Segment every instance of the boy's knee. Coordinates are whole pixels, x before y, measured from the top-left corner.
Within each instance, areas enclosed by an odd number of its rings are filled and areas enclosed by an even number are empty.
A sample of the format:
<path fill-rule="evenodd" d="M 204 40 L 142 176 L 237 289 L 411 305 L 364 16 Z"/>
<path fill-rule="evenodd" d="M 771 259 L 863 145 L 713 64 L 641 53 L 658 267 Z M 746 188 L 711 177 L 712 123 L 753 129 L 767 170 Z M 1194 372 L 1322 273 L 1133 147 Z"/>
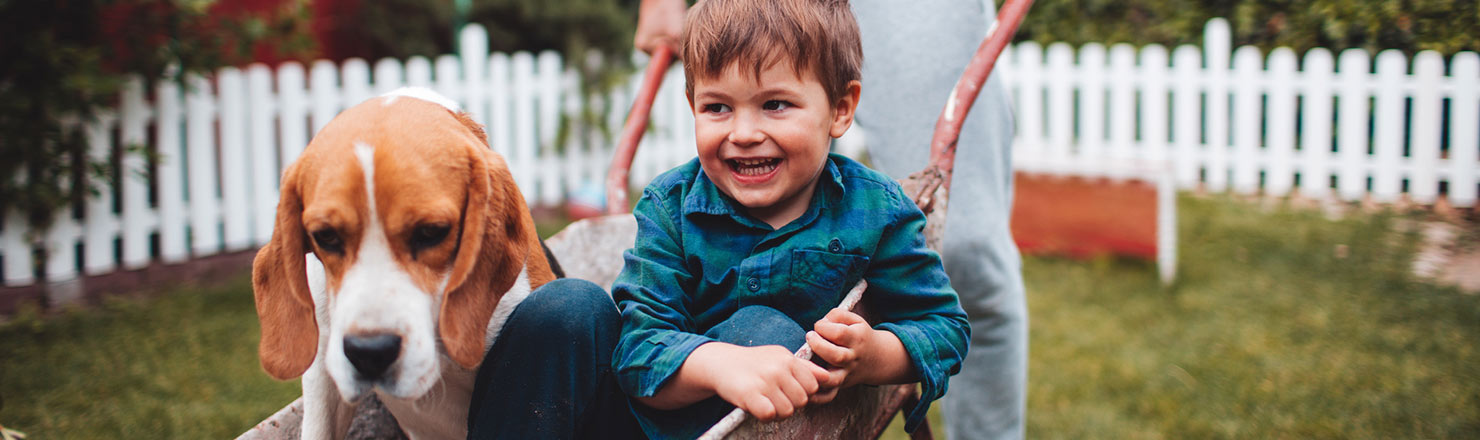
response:
<path fill-rule="evenodd" d="M 599 286 L 586 280 L 564 278 L 552 281 L 533 291 L 517 308 L 506 325 L 526 328 L 544 335 L 586 333 L 592 333 L 588 330 L 620 327 L 620 317 L 610 296 Z"/>
<path fill-rule="evenodd" d="M 723 342 L 744 346 L 781 345 L 793 350 L 800 348 L 805 342 L 805 330 L 785 314 L 771 307 L 754 305 L 740 308 L 729 319 L 714 327 L 707 335 Z"/>

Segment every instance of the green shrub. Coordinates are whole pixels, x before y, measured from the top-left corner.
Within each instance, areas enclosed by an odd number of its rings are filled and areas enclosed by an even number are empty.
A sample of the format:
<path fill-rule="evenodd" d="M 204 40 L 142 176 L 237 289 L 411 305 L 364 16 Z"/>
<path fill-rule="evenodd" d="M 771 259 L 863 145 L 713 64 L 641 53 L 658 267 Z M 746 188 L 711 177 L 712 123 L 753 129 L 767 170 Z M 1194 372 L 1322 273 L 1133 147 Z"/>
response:
<path fill-rule="evenodd" d="M 1434 50 L 1448 55 L 1456 52 L 1480 50 L 1480 3 L 1473 0 L 1065 0 L 1037 0 L 1017 36 L 1018 41 L 1032 40 L 1044 43 L 1062 41 L 1077 45 L 1093 42 L 1167 45 L 1201 44 L 1205 23 L 1214 16 L 1230 19 L 1234 45 L 1255 45 L 1267 49 L 1283 45 L 1302 52 L 1314 47 L 1325 47 L 1337 51 L 1348 48 L 1361 48 L 1374 52 L 1385 49 L 1398 49 L 1411 54 L 1421 50 Z"/>

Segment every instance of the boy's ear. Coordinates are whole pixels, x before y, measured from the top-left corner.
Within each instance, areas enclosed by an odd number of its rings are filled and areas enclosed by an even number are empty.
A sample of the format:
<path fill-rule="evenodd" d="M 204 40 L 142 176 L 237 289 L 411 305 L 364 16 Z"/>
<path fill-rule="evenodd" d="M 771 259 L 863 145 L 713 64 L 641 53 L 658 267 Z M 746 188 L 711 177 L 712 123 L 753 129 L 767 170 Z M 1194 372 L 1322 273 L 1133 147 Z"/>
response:
<path fill-rule="evenodd" d="M 861 94 L 861 82 L 857 80 L 853 80 L 848 83 L 844 92 L 833 107 L 834 117 L 831 127 L 830 132 L 831 137 L 837 138 L 843 135 L 851 125 L 854 118 Z"/>

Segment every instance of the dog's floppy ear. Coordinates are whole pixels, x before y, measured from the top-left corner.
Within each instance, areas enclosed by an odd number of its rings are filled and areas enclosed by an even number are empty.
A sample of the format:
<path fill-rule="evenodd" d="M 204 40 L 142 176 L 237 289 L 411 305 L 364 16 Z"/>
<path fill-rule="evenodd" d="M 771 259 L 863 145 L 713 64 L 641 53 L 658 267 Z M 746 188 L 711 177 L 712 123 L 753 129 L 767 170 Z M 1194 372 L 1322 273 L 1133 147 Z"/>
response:
<path fill-rule="evenodd" d="M 256 255 L 253 265 L 253 284 L 256 307 L 261 327 L 259 350 L 261 364 L 268 374 L 280 381 L 302 376 L 314 359 L 318 343 L 318 331 L 312 298 L 307 282 L 305 267 L 305 255 L 308 250 L 301 218 L 304 206 L 296 180 L 298 166 L 296 164 L 285 170 L 272 238 Z"/>
<path fill-rule="evenodd" d="M 481 362 L 485 349 L 487 326 L 499 299 L 514 285 L 527 259 L 529 235 L 533 233 L 517 214 L 524 209 L 524 203 L 507 168 L 500 159 L 484 146 L 473 144 L 467 148 L 469 169 L 468 194 L 463 213 L 460 241 L 439 317 L 439 332 L 449 357 L 463 367 L 471 369 Z"/>

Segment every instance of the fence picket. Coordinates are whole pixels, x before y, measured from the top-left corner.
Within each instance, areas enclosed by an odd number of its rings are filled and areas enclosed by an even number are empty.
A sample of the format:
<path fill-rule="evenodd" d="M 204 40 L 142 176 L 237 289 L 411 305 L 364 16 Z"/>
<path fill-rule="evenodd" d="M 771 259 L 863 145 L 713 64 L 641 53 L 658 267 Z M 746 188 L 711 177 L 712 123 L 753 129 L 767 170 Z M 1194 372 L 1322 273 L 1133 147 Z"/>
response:
<path fill-rule="evenodd" d="M 1401 167 L 1404 161 L 1404 136 L 1405 98 L 1403 90 L 1411 81 L 1407 78 L 1408 64 L 1403 52 L 1396 50 L 1386 50 L 1378 54 L 1376 91 L 1373 109 L 1375 124 L 1373 135 L 1372 187 L 1371 192 L 1374 200 L 1381 202 L 1396 201 L 1401 190 Z"/>
<path fill-rule="evenodd" d="M 1364 172 L 1367 161 L 1369 104 L 1370 95 L 1367 89 L 1367 80 L 1370 70 L 1369 58 L 1367 52 L 1361 49 L 1348 49 L 1341 52 L 1339 59 L 1338 88 L 1339 109 L 1338 114 L 1338 155 L 1340 159 L 1340 170 L 1337 182 L 1338 192 L 1342 199 L 1350 201 L 1358 200 L 1366 193 L 1366 177 Z"/>
<path fill-rule="evenodd" d="M 1271 52 L 1268 63 L 1267 76 L 1267 94 L 1264 118 L 1267 127 L 1265 143 L 1264 190 L 1266 194 L 1288 195 L 1294 186 L 1294 155 L 1296 110 L 1295 83 L 1297 76 L 1296 66 L 1297 62 L 1295 53 L 1290 48 L 1278 48 Z"/>
<path fill-rule="evenodd" d="M 119 220 L 113 211 L 114 192 L 107 181 L 96 176 L 89 176 L 92 182 L 99 191 L 85 202 L 83 237 L 83 270 L 86 275 L 101 274 L 113 271 L 117 266 L 114 256 L 114 239 L 118 234 Z M 116 123 L 115 115 L 105 113 L 99 115 L 97 119 L 87 124 L 86 132 L 89 160 L 110 163 L 113 155 L 112 128 Z"/>
<path fill-rule="evenodd" d="M 1438 194 L 1438 176 L 1440 153 L 1440 134 L 1442 122 L 1442 103 L 1439 90 L 1445 66 L 1441 55 L 1432 51 L 1425 51 L 1417 54 L 1414 61 L 1413 83 L 1415 88 L 1413 95 L 1409 137 L 1411 169 L 1407 191 L 1416 202 L 1427 204 L 1436 202 Z"/>
<path fill-rule="evenodd" d="M 4 218 L 3 229 L 0 229 L 0 251 L 3 251 L 3 268 L 4 284 L 8 286 L 22 286 L 29 285 L 35 282 L 35 277 L 32 270 L 34 262 L 32 248 L 26 237 L 29 227 L 23 215 L 12 209 Z"/>
<path fill-rule="evenodd" d="M 44 272 L 47 280 L 51 282 L 74 280 L 78 277 L 78 271 L 76 265 L 77 255 L 76 248 L 78 235 L 81 235 L 81 226 L 67 211 L 56 217 L 44 235 L 44 242 L 47 252 Z"/>
<path fill-rule="evenodd" d="M 561 98 L 562 80 L 565 71 L 559 54 L 553 51 L 544 51 L 539 54 L 536 61 L 536 73 L 538 93 L 536 106 L 537 110 L 537 142 L 535 154 L 531 158 L 533 167 L 521 171 L 535 174 L 537 200 L 538 204 L 553 205 L 563 199 L 565 189 L 555 162 L 558 158 L 556 139 L 561 122 L 563 105 Z"/>
<path fill-rule="evenodd" d="M 486 130 L 490 144 L 493 150 L 507 157 L 511 154 L 513 147 L 513 125 L 511 109 L 513 93 L 510 88 L 511 84 L 511 61 L 508 55 L 500 53 L 490 56 L 488 70 L 488 91 L 490 100 L 488 124 Z"/>
<path fill-rule="evenodd" d="M 1233 94 L 1232 123 L 1232 156 L 1230 160 L 1233 190 L 1242 194 L 1255 194 L 1259 188 L 1259 170 L 1257 161 L 1263 152 L 1260 148 L 1261 121 L 1264 113 L 1261 103 L 1265 78 L 1262 58 L 1258 47 L 1244 46 L 1235 51 L 1233 61 L 1233 77 L 1239 81 L 1234 81 L 1230 90 Z"/>
<path fill-rule="evenodd" d="M 1151 45 L 1141 49 L 1139 66 L 1142 73 L 1139 122 L 1140 134 L 1137 140 L 1140 151 L 1140 157 L 1149 160 L 1163 170 L 1169 173 L 1173 170 L 1168 162 L 1170 141 L 1168 130 L 1168 105 L 1170 97 L 1167 85 L 1170 81 L 1168 73 L 1168 55 L 1164 47 L 1157 45 Z"/>
<path fill-rule="evenodd" d="M 250 179 L 247 164 L 251 164 L 247 148 L 247 107 L 244 94 L 245 82 L 241 70 L 229 67 L 221 70 L 218 76 L 219 88 L 220 153 L 221 219 L 223 226 L 223 244 L 226 251 L 244 250 L 251 247 L 250 228 L 252 220 L 249 209 L 250 201 L 248 193 Z"/>
<path fill-rule="evenodd" d="M 304 71 L 302 65 L 295 62 L 289 62 L 280 66 L 277 72 L 278 123 L 279 133 L 278 152 L 279 170 L 283 170 L 297 158 L 306 146 L 310 135 L 306 122 L 307 117 L 304 99 L 305 94 L 304 83 Z M 323 123 L 327 123 L 328 119 L 324 119 Z M 320 124 L 316 119 L 315 124 Z"/>
<path fill-rule="evenodd" d="M 149 204 L 148 169 L 144 154 L 126 154 L 120 157 L 121 209 L 122 268 L 131 270 L 143 268 L 150 263 L 150 233 L 157 221 Z M 152 117 L 150 109 L 145 101 L 143 79 L 133 75 L 125 81 L 121 92 L 119 113 L 120 125 L 120 141 L 126 149 L 143 147 L 147 140 L 148 125 Z"/>
<path fill-rule="evenodd" d="M 310 114 L 311 133 L 315 134 L 322 130 L 338 113 L 342 109 L 340 96 L 339 66 L 327 60 L 318 60 L 312 64 L 309 73 L 309 92 L 311 97 Z M 297 157 L 285 158 L 285 162 L 289 162 Z"/>
<path fill-rule="evenodd" d="M 1072 147 L 1075 137 L 1075 122 L 1071 112 L 1074 107 L 1074 83 L 1070 73 L 1074 67 L 1074 51 L 1067 43 L 1051 43 L 1048 49 L 1048 64 L 1045 69 L 1045 83 L 1047 87 L 1047 108 L 1058 116 L 1048 118 L 1048 137 L 1049 141 L 1047 156 L 1057 158 L 1074 158 Z M 1068 173 L 1072 169 L 1071 160 L 1050 161 L 1043 171 L 1053 173 Z"/>
<path fill-rule="evenodd" d="M 1231 48 L 1231 33 L 1228 22 L 1222 19 L 1214 19 L 1209 21 L 1205 31 L 1204 50 L 1204 62 L 1206 63 L 1205 84 L 1205 105 L 1203 112 L 1206 124 L 1204 134 L 1206 184 L 1209 190 L 1220 191 L 1227 189 L 1230 171 L 1228 158 L 1230 142 L 1229 121 L 1229 102 L 1230 84 L 1229 71 Z"/>
<path fill-rule="evenodd" d="M 512 170 L 516 170 L 514 176 L 527 202 L 535 200 L 533 173 L 528 172 L 534 163 L 538 139 L 538 129 L 535 117 L 535 68 L 533 55 L 527 52 L 518 52 L 511 57 L 511 67 L 512 79 L 511 83 L 513 106 L 513 149 L 507 156 Z"/>
<path fill-rule="evenodd" d="M 170 81 L 159 81 L 156 86 L 156 103 L 158 110 L 155 121 L 158 162 L 156 169 L 157 196 L 161 260 L 167 263 L 179 263 L 188 259 L 186 236 L 187 215 L 184 204 L 183 181 L 184 165 L 183 143 L 181 137 L 182 128 L 181 97 L 178 85 Z"/>
<path fill-rule="evenodd" d="M 433 72 L 431 63 L 425 56 L 413 56 L 407 62 L 405 67 L 406 78 L 405 82 L 407 86 L 427 88 L 433 88 Z"/>
<path fill-rule="evenodd" d="M 1133 162 L 1137 158 L 1134 143 L 1135 134 L 1138 128 L 1137 103 L 1136 91 L 1138 87 L 1134 72 L 1136 68 L 1135 49 L 1129 44 L 1121 43 L 1111 47 L 1109 53 L 1109 75 L 1106 79 L 1108 103 L 1105 107 L 1108 111 L 1108 134 L 1107 155 L 1116 165 L 1111 170 L 1111 177 L 1129 178 L 1131 169 L 1119 165 Z"/>
<path fill-rule="evenodd" d="M 1016 73 L 1012 78 L 1011 88 L 1019 92 L 1013 96 L 1017 106 L 1013 159 L 1022 168 L 1029 171 L 1039 171 L 1045 152 L 1043 105 L 1044 88 L 1039 69 L 1042 65 L 1043 50 L 1036 42 L 1028 41 L 1019 44 L 1013 51 L 1012 68 Z"/>
<path fill-rule="evenodd" d="M 1103 176 L 1106 172 L 1105 167 L 1098 166 L 1105 156 L 1106 127 L 1105 96 L 1107 92 L 1105 81 L 1107 76 L 1104 46 L 1096 43 L 1090 43 L 1080 48 L 1079 71 L 1074 80 L 1078 85 L 1078 105 L 1077 109 L 1078 131 L 1077 159 L 1074 168 L 1076 174 Z"/>
<path fill-rule="evenodd" d="M 658 137 L 661 141 L 656 147 L 658 160 L 652 164 L 648 178 L 642 181 L 650 180 L 668 169 L 676 166 L 696 156 L 694 137 L 694 122 L 691 111 L 684 96 L 684 80 L 681 70 L 671 70 L 665 79 L 667 83 L 664 87 L 669 98 L 665 117 L 666 121 L 664 135 Z"/>
<path fill-rule="evenodd" d="M 186 112 L 186 174 L 188 178 L 188 187 L 186 195 L 188 201 L 191 249 L 193 255 L 202 256 L 215 254 L 220 251 L 222 242 L 220 230 L 219 193 L 217 186 L 218 165 L 216 151 L 216 133 L 213 125 L 217 118 L 216 111 L 212 98 L 215 94 L 211 83 L 199 75 L 187 75 Z"/>
<path fill-rule="evenodd" d="M 1480 191 L 1480 86 L 1480 54 L 1473 52 L 1465 52 L 1457 55 L 1452 59 L 1450 82 L 1452 89 L 1449 122 L 1450 131 L 1449 156 L 1449 201 L 1456 206 L 1476 207 L 1477 195 Z"/>
<path fill-rule="evenodd" d="M 1331 165 L 1333 108 L 1333 95 L 1331 86 L 1333 82 L 1334 61 L 1330 52 L 1319 47 L 1306 53 L 1301 74 L 1305 80 L 1297 84 L 1301 87 L 1300 142 L 1300 192 L 1308 197 L 1325 198 L 1331 194 L 1330 178 L 1336 173 Z"/>
<path fill-rule="evenodd" d="M 476 123 L 486 127 L 489 125 L 488 97 L 486 93 L 488 80 L 485 69 L 489 66 L 488 34 L 481 25 L 473 24 L 464 27 L 459 33 L 459 53 L 461 69 L 461 94 L 447 96 L 462 96 L 460 102 Z"/>
<path fill-rule="evenodd" d="M 357 58 L 352 58 L 345 61 L 340 68 L 342 98 L 339 105 L 339 109 L 349 108 L 373 97 L 374 93 L 371 85 L 370 68 L 365 60 Z"/>
<path fill-rule="evenodd" d="M 552 167 L 557 168 L 554 178 L 559 180 L 566 193 L 550 204 L 557 204 L 565 198 L 566 194 L 572 194 L 581 188 L 585 174 L 581 165 L 589 159 L 584 158 L 585 149 L 582 145 L 586 138 L 578 133 L 589 132 L 591 127 L 586 126 L 582 117 L 582 101 L 579 72 L 572 67 L 565 70 L 560 77 L 560 90 L 564 91 L 562 98 L 560 111 L 561 117 L 567 124 L 564 142 L 561 146 L 565 160 L 560 160 L 562 155 L 552 152 L 547 160 L 553 163 Z"/>
<path fill-rule="evenodd" d="M 450 97 L 456 97 L 463 96 L 462 73 L 461 61 L 457 56 L 448 54 L 437 57 L 434 64 L 434 78 L 435 90 L 444 95 Z"/>
<path fill-rule="evenodd" d="M 1199 77 L 1202 61 L 1202 51 L 1195 46 L 1185 45 L 1177 48 L 1173 55 L 1173 72 L 1174 77 L 1172 135 L 1176 150 L 1174 165 L 1177 186 L 1183 188 L 1195 188 L 1202 183 L 1200 174 L 1202 169 L 1204 146 L 1201 141 L 1205 129 L 1202 118 L 1203 112 L 1201 105 L 1202 99 Z"/>
<path fill-rule="evenodd" d="M 278 200 L 278 186 L 280 173 L 279 160 L 276 154 L 275 114 L 271 72 L 264 64 L 252 64 L 247 71 L 247 97 L 249 104 L 250 163 L 252 187 L 252 243 L 259 246 L 264 245 L 270 240 L 275 221 L 275 213 Z"/>
<path fill-rule="evenodd" d="M 374 95 L 378 96 L 395 90 L 405 86 L 406 82 L 404 76 L 403 67 L 400 61 L 394 59 L 386 58 L 380 60 L 375 64 L 373 73 Z"/>

